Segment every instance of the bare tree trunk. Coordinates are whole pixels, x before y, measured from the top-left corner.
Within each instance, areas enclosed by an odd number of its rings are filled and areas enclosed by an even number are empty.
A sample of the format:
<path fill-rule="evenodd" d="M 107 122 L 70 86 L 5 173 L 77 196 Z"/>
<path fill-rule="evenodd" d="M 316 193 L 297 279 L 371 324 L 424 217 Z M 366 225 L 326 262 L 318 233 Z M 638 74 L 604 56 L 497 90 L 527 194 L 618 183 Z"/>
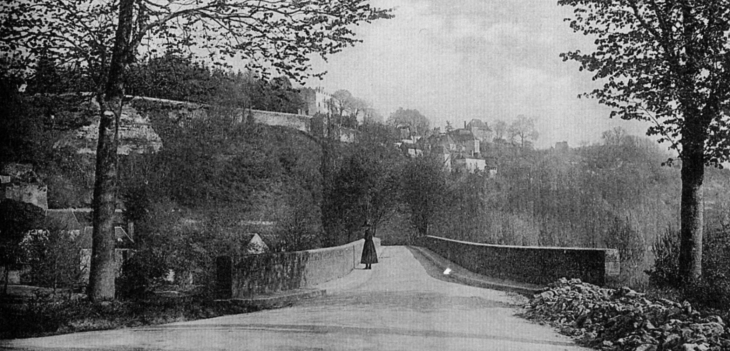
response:
<path fill-rule="evenodd" d="M 703 143 L 695 142 L 693 147 L 689 142 L 684 145 L 681 174 L 682 183 L 681 206 L 681 219 L 679 269 L 681 277 L 687 282 L 695 280 L 701 276 L 702 272 L 703 213 L 703 190 L 704 172 Z"/>
<path fill-rule="evenodd" d="M 122 0 L 120 4 L 119 19 L 104 97 L 99 99 L 101 112 L 96 158 L 96 173 L 93 204 L 93 218 L 92 251 L 89 287 L 89 298 L 93 301 L 98 301 L 114 299 L 115 287 L 114 251 L 115 247 L 113 219 L 116 202 L 118 128 L 123 100 L 123 75 L 130 52 L 129 44 L 133 21 L 133 10 L 134 0 Z"/>

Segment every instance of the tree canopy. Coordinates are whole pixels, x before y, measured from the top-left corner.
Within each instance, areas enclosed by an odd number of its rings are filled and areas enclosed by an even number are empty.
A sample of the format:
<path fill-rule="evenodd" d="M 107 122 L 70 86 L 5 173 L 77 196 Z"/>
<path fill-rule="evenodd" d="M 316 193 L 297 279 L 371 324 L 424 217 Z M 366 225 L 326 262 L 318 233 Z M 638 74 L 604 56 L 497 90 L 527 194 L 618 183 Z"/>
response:
<path fill-rule="evenodd" d="M 705 164 L 719 165 L 730 158 L 730 119 L 727 114 L 730 98 L 730 51 L 727 33 L 730 28 L 730 3 L 725 0 L 696 1 L 692 0 L 560 0 L 559 4 L 574 7 L 573 18 L 566 19 L 574 31 L 595 37 L 596 50 L 586 53 L 577 50 L 562 54 L 563 60 L 574 60 L 580 63 L 580 70 L 586 70 L 593 73 L 593 79 L 601 81 L 603 85 L 585 94 L 612 108 L 611 117 L 652 122 L 646 134 L 660 136 L 660 142 L 669 142 L 671 148 L 678 151 L 682 164 L 681 243 L 680 267 L 687 279 L 699 277 L 701 273 L 703 210 L 702 191 Z"/>
<path fill-rule="evenodd" d="M 391 126 L 406 125 L 410 127 L 412 135 L 424 136 L 430 128 L 430 121 L 416 109 L 407 109 L 399 108 L 387 119 L 386 123 Z"/>
<path fill-rule="evenodd" d="M 253 72 L 235 72 L 219 68 L 213 68 L 189 55 L 182 55 L 167 51 L 165 54 L 141 60 L 131 65 L 125 80 L 125 91 L 127 95 L 133 95 L 217 105 L 232 106 L 278 112 L 297 113 L 303 106 L 303 101 L 298 91 L 292 87 L 291 81 L 286 76 L 279 76 L 268 81 L 257 77 Z"/>
<path fill-rule="evenodd" d="M 539 132 L 537 131 L 535 126 L 536 118 L 523 115 L 518 115 L 517 119 L 509 125 L 507 131 L 512 142 L 519 142 L 520 147 L 524 149 L 527 142 L 531 140 L 534 141 L 539 137 Z"/>
<path fill-rule="evenodd" d="M 5 59 L 6 68 L 16 70 L 21 74 L 32 73 L 41 52 L 50 62 L 82 69 L 92 78 L 100 108 L 100 114 L 93 207 L 94 225 L 89 294 L 92 301 L 114 298 L 114 244 L 112 220 L 116 204 L 118 131 L 125 86 L 124 78 L 131 64 L 145 53 L 154 53 L 158 50 L 177 52 L 206 52 L 210 61 L 222 65 L 228 64 L 223 58 L 241 58 L 248 69 L 266 74 L 272 70 L 299 82 L 312 75 L 310 59 L 313 54 L 324 58 L 358 42 L 353 31 L 354 26 L 378 19 L 391 17 L 390 11 L 371 7 L 365 0 L 341 0 L 324 3 L 316 1 L 201 0 L 197 1 L 147 0 L 89 1 L 85 0 L 35 0 L 7 2 L 0 9 L 0 56 Z"/>
<path fill-rule="evenodd" d="M 28 1 L 7 2 L 0 10 L 0 19 L 4 24 L 0 30 L 0 51 L 6 54 L 13 68 L 25 70 L 36 65 L 28 63 L 43 53 L 52 61 L 71 66 L 83 66 L 101 83 L 105 80 L 112 53 L 121 3 L 130 2 L 133 7 L 130 36 L 126 44 L 124 59 L 127 63 L 135 61 L 140 54 L 167 51 L 189 51 L 193 46 L 206 53 L 206 58 L 220 64 L 225 64 L 222 59 L 235 57 L 245 60 L 247 68 L 256 71 L 276 70 L 294 80 L 301 81 L 311 72 L 309 60 L 312 54 L 326 57 L 358 42 L 352 29 L 353 25 L 391 16 L 388 10 L 374 8 L 362 0 L 335 1 L 326 5 L 313 1 L 291 1 L 279 0 L 263 2 L 250 0 L 244 1 L 222 0 L 182 1 L 152 0 L 144 1 L 130 0 L 102 1 L 70 0 L 58 1 L 34 0 Z"/>
<path fill-rule="evenodd" d="M 412 224 L 416 229 L 419 235 L 424 236 L 429 234 L 429 228 L 433 223 L 435 215 L 440 208 L 445 198 L 447 191 L 447 184 L 444 169 L 444 162 L 436 157 L 418 157 L 412 159 L 406 163 L 403 169 L 402 174 L 401 194 L 402 200 L 406 207 Z"/>

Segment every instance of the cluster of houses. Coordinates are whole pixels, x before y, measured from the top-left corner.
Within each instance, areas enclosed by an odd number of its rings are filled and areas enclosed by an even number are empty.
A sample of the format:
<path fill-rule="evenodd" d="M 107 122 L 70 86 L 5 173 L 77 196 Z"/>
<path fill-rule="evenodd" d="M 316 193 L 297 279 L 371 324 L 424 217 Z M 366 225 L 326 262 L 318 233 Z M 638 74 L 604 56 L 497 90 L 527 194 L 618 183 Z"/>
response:
<path fill-rule="evenodd" d="M 490 146 L 507 142 L 502 139 L 495 140 L 493 131 L 486 122 L 477 119 L 473 119 L 462 127 L 458 129 L 448 128 L 443 133 L 439 128 L 435 128 L 425 136 L 417 135 L 409 125 L 397 125 L 401 140 L 396 144 L 407 155 L 411 157 L 423 156 L 425 154 L 437 155 L 444 163 L 445 170 L 449 172 L 482 173 L 492 178 L 497 175 L 497 163 L 494 157 L 486 156 L 486 151 Z M 305 105 L 300 114 L 310 116 L 331 114 L 332 105 L 337 100 L 320 88 L 304 91 L 302 95 Z M 341 135 L 339 139 L 344 142 L 353 142 L 355 135 L 349 135 L 345 137 Z M 326 135 L 326 131 L 319 132 Z"/>
<path fill-rule="evenodd" d="M 473 119 L 469 122 L 464 124 L 464 128 L 455 129 L 449 128 L 445 132 L 441 132 L 440 128 L 436 128 L 425 136 L 414 135 L 408 125 L 398 125 L 401 140 L 398 144 L 405 154 L 411 157 L 417 157 L 427 154 L 434 155 L 443 160 L 446 171 L 452 172 L 475 173 L 483 173 L 492 178 L 497 175 L 497 165 L 496 158 L 485 155 L 486 151 L 493 142 L 494 134 L 488 124 L 478 119 Z"/>
<path fill-rule="evenodd" d="M 92 244 L 91 208 L 48 209 L 47 186 L 41 185 L 30 164 L 11 163 L 4 166 L 0 171 L 0 201 L 8 199 L 31 204 L 45 211 L 45 218 L 42 227 L 57 230 L 58 234 L 72 241 L 78 250 L 78 266 L 74 273 L 78 275 L 80 281 L 88 281 Z M 117 247 L 115 251 L 118 273 L 121 272 L 121 265 L 131 254 L 131 249 L 134 243 L 134 223 L 123 220 L 121 210 L 117 210 L 115 216 L 115 236 Z M 21 274 L 29 268 L 23 265 L 14 267 L 0 266 L 0 281 L 4 281 L 5 269 L 10 269 L 7 276 L 9 283 L 16 284 L 21 283 Z"/>

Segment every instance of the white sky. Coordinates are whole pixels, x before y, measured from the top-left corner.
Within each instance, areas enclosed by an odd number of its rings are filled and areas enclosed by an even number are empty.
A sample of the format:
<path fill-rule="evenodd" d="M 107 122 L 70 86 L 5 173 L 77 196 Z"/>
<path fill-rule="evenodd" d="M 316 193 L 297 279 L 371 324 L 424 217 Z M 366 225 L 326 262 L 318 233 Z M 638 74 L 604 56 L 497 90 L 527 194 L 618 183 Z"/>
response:
<path fill-rule="evenodd" d="M 370 0 L 374 6 L 394 8 L 395 19 L 377 21 L 357 27 L 358 38 L 364 42 L 330 57 L 327 63 L 318 60 L 315 64 L 315 71 L 329 71 L 323 80 L 313 79 L 307 85 L 311 87 L 324 87 L 329 93 L 344 88 L 355 96 L 371 102 L 386 118 L 399 107 L 417 109 L 431 121 L 432 126 L 444 126 L 447 120 L 457 127 L 476 117 L 488 123 L 500 119 L 510 122 L 520 114 L 538 117 L 539 138 L 535 146 L 546 149 L 559 141 L 568 141 L 571 146 L 577 146 L 581 141 L 598 142 L 602 132 L 619 125 L 631 134 L 644 135 L 647 125 L 608 118 L 609 110 L 592 100 L 578 99 L 577 95 L 590 89 L 593 83 L 589 73 L 578 71 L 576 62 L 562 62 L 559 53 L 578 48 L 590 50 L 593 40 L 573 32 L 562 19 L 571 14 L 571 9 L 558 6 L 556 0 Z"/>

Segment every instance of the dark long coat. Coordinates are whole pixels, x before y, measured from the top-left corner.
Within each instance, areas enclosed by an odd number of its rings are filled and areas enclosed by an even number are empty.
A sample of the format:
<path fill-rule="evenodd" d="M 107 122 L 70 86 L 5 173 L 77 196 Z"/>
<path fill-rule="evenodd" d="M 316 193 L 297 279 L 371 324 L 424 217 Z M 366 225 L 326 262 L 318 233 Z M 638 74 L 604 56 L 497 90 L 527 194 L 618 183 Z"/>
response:
<path fill-rule="evenodd" d="M 377 254 L 375 246 L 373 241 L 373 237 L 372 230 L 369 228 L 365 230 L 365 234 L 364 238 L 365 240 L 362 253 L 361 263 L 365 264 L 369 264 L 378 263 Z"/>

